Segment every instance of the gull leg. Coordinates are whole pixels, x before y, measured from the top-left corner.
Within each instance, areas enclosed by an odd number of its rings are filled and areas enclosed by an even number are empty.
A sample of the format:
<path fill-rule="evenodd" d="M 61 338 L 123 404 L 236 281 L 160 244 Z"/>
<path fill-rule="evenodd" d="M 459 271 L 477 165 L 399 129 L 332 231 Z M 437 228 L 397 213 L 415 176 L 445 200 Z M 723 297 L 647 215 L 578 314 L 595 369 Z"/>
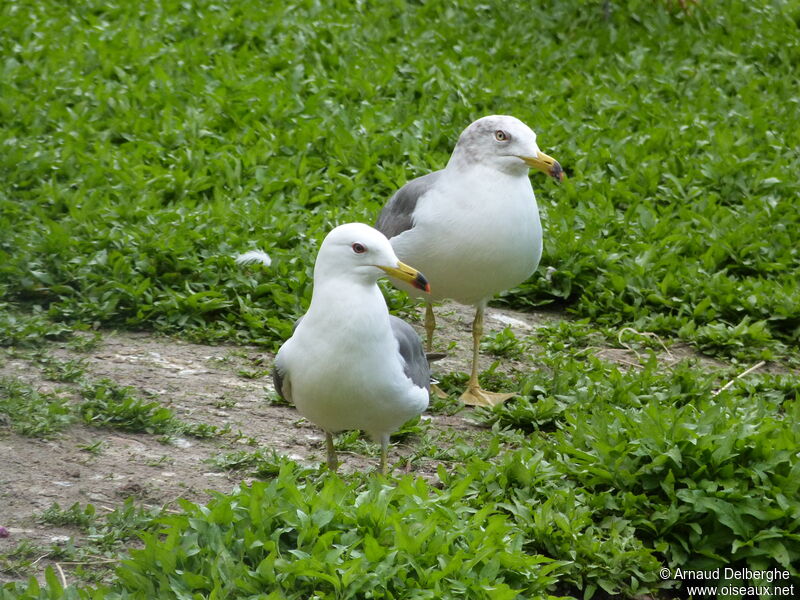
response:
<path fill-rule="evenodd" d="M 426 303 L 425 321 L 424 322 L 427 335 L 426 346 L 426 352 L 432 352 L 433 335 L 436 326 L 432 303 Z M 431 387 L 430 392 L 441 399 L 447 398 L 447 394 L 436 384 L 432 384 Z"/>
<path fill-rule="evenodd" d="M 380 474 L 385 476 L 387 473 L 388 445 L 389 445 L 389 434 L 382 434 L 380 442 L 381 446 Z"/>
<path fill-rule="evenodd" d="M 432 303 L 426 303 L 425 321 L 424 322 L 427 335 L 426 348 L 426 352 L 432 352 L 433 334 L 436 326 Z"/>
<path fill-rule="evenodd" d="M 330 471 L 336 472 L 338 467 L 338 462 L 335 450 L 332 434 L 326 431 L 325 433 L 326 439 L 327 461 L 327 465 Z"/>
<path fill-rule="evenodd" d="M 491 407 L 499 404 L 517 395 L 513 393 L 495 393 L 486 391 L 481 388 L 478 379 L 478 361 L 480 342 L 483 334 L 484 304 L 477 306 L 475 318 L 473 324 L 473 352 L 471 374 L 468 384 L 468 388 L 462 395 L 460 399 L 464 404 L 476 406 L 484 406 Z"/>

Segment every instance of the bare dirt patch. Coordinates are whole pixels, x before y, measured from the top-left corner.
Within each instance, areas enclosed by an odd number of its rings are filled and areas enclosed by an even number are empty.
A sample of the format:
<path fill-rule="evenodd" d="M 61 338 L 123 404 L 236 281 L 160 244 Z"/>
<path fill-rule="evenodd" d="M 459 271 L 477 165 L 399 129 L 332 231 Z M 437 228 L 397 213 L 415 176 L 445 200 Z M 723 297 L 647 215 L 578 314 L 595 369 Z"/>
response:
<path fill-rule="evenodd" d="M 85 360 L 85 380 L 109 379 L 119 385 L 130 386 L 144 399 L 155 400 L 174 411 L 181 420 L 225 428 L 225 434 L 208 439 L 125 433 L 76 423 L 49 440 L 18 436 L 0 421 L 0 525 L 9 529 L 10 537 L 0 539 L 0 558 L 23 541 L 43 547 L 72 538 L 79 544 L 82 536 L 76 529 L 41 523 L 41 513 L 57 502 L 64 509 L 75 503 L 92 504 L 100 511 L 113 511 L 131 496 L 145 506 L 170 506 L 178 497 L 201 503 L 209 498 L 209 490 L 229 492 L 242 481 L 243 473 L 222 471 L 211 462 L 217 456 L 237 450 L 269 449 L 303 463 L 316 464 L 324 459 L 323 434 L 290 407 L 270 404 L 269 399 L 274 392 L 268 372 L 274 356 L 258 347 L 201 345 L 145 333 L 103 332 L 98 346 L 87 354 L 57 342 L 45 349 L 47 355 L 59 360 Z M 433 369 L 440 373 L 469 370 L 474 309 L 449 303 L 437 309 L 436 348 L 449 354 Z M 9 351 L 0 357 L 0 377 L 13 377 L 44 391 L 58 391 L 78 401 L 77 384 L 49 382 L 36 358 Z M 486 313 L 485 329 L 488 336 L 508 326 L 520 339 L 532 335 L 538 327 L 565 319 L 563 315 L 545 312 L 523 312 L 490 308 Z M 469 419 L 470 409 L 451 415 L 431 415 L 433 429 L 478 434 L 482 431 Z M 343 472 L 374 469 L 377 459 L 354 452 L 340 452 Z M 622 348 L 597 348 L 599 357 L 624 365 L 636 365 L 636 350 Z M 39 574 L 48 562 L 46 554 L 26 573 L 0 568 L 0 582 Z M 527 356 L 501 362 L 500 370 L 509 371 L 536 368 L 534 360 Z M 414 452 L 413 441 L 393 446 L 389 460 L 395 461 Z M 676 356 L 686 357 L 689 349 L 672 347 L 663 357 L 668 366 Z M 434 461 L 414 468 L 421 474 L 434 477 L 436 465 Z M 497 358 L 481 355 L 481 369 L 486 369 Z M 416 328 L 424 336 L 420 317 Z"/>
<path fill-rule="evenodd" d="M 50 440 L 19 436 L 0 423 L 0 526 L 6 527 L 11 535 L 0 540 L 0 555 L 6 554 L 23 540 L 44 547 L 74 536 L 79 543 L 81 535 L 73 528 L 41 523 L 41 514 L 56 502 L 63 508 L 91 503 L 100 511 L 113 511 L 130 496 L 147 506 L 167 506 L 180 497 L 199 502 L 209 499 L 209 489 L 227 493 L 242 481 L 242 473 L 221 471 L 209 462 L 218 455 L 239 450 L 267 449 L 308 464 L 321 462 L 325 456 L 322 432 L 302 418 L 292 407 L 271 405 L 268 399 L 274 392 L 268 371 L 274 356 L 258 347 L 201 345 L 151 334 L 107 331 L 95 349 L 86 354 L 69 348 L 65 343 L 53 343 L 44 350 L 48 356 L 58 360 L 85 360 L 84 380 L 109 379 L 119 385 L 131 387 L 144 400 L 155 400 L 174 411 L 181 420 L 226 428 L 229 433 L 210 439 L 127 433 L 75 423 Z M 438 309 L 437 346 L 449 346 L 447 358 L 436 365 L 437 371 L 467 370 L 471 346 L 472 308 L 448 305 Z M 50 382 L 35 358 L 12 352 L 0 356 L 0 377 L 16 378 L 43 392 L 58 392 L 78 401 L 77 384 Z M 550 317 L 490 309 L 485 323 L 488 334 L 510 325 L 523 336 Z M 478 431 L 465 412 L 454 415 L 433 415 L 433 427 L 463 431 Z M 342 471 L 375 468 L 375 458 L 341 451 Z M 393 460 L 413 451 L 408 445 L 399 444 L 392 448 Z M 20 578 L 24 574 L 0 571 L 0 581 Z M 435 465 L 422 469 L 434 474 Z M 43 559 L 36 566 L 42 568 L 49 562 Z"/>

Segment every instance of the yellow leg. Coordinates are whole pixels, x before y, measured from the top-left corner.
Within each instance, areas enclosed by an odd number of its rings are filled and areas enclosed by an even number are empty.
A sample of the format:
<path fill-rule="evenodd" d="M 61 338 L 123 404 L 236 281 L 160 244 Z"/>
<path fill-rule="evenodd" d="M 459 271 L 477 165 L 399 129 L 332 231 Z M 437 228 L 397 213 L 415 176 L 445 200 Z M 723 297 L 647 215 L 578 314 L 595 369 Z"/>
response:
<path fill-rule="evenodd" d="M 482 304 L 477 307 L 475 318 L 473 324 L 473 354 L 470 378 L 468 384 L 468 389 L 464 392 L 460 398 L 462 402 L 468 405 L 489 407 L 497 405 L 517 395 L 513 393 L 499 393 L 487 392 L 481 388 L 478 379 L 478 373 L 479 365 L 478 360 L 480 343 L 483 333 L 484 307 Z"/>
<path fill-rule="evenodd" d="M 336 472 L 338 467 L 338 462 L 333 441 L 333 437 L 332 434 L 326 431 L 325 433 L 326 439 L 327 461 L 327 466 L 331 471 Z"/>
<path fill-rule="evenodd" d="M 426 306 L 425 319 L 424 323 L 427 336 L 426 345 L 426 352 L 432 352 L 433 336 L 436 325 L 435 321 L 435 317 L 431 303 L 427 303 Z M 437 384 L 431 384 L 431 393 L 442 399 L 449 397 Z"/>
<path fill-rule="evenodd" d="M 427 303 L 426 305 L 425 322 L 424 322 L 427 335 L 426 348 L 426 352 L 432 352 L 433 334 L 436 326 L 432 303 Z"/>
<path fill-rule="evenodd" d="M 380 470 L 380 474 L 385 476 L 387 473 L 388 450 L 389 440 L 389 435 L 383 435 L 381 438 L 381 449 Z"/>

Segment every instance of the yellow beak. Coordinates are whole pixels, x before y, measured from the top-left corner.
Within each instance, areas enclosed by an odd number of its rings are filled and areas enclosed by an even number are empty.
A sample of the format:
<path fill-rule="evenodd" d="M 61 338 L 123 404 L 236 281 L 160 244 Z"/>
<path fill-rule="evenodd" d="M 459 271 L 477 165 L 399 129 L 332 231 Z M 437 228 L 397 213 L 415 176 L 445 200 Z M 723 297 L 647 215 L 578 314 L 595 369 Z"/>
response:
<path fill-rule="evenodd" d="M 552 177 L 558 181 L 562 181 L 565 177 L 563 169 L 559 163 L 551 157 L 541 152 L 540 151 L 536 157 L 521 156 L 520 158 L 529 166 L 538 170 Z"/>
<path fill-rule="evenodd" d="M 430 285 L 422 273 L 411 267 L 399 261 L 398 260 L 397 266 L 393 267 L 378 265 L 377 266 L 389 275 L 397 279 L 405 282 L 419 289 L 429 293 L 430 291 Z"/>

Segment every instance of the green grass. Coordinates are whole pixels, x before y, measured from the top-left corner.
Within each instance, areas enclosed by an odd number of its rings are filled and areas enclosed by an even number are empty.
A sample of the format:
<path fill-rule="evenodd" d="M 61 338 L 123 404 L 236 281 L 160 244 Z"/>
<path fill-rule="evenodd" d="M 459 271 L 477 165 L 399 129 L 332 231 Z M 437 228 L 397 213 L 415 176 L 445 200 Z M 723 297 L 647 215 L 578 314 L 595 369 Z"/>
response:
<path fill-rule="evenodd" d="M 443 165 L 460 130 L 475 117 L 492 112 L 513 113 L 537 128 L 542 147 L 558 157 L 571 176 L 563 186 L 536 178 L 546 231 L 545 257 L 537 275 L 502 299 L 515 307 L 556 303 L 606 326 L 626 325 L 690 341 L 706 351 L 746 359 L 772 356 L 797 347 L 800 318 L 796 282 L 799 218 L 792 199 L 797 195 L 797 104 L 791 100 L 798 56 L 797 7 L 790 3 L 705 3 L 687 15 L 645 1 L 620 4 L 605 23 L 599 3 L 546 3 L 534 10 L 525 3 L 505 7 L 386 3 L 370 8 L 368 26 L 365 13 L 308 2 L 277 7 L 260 3 L 199 3 L 190 11 L 177 2 L 129 6 L 87 2 L 77 6 L 13 3 L 3 7 L 2 44 L 5 57 L 0 100 L 3 187 L 0 191 L 0 228 L 7 232 L 0 247 L 0 299 L 10 307 L 36 307 L 57 325 L 87 323 L 165 330 L 200 339 L 279 343 L 308 302 L 315 245 L 333 224 L 348 220 L 373 221 L 382 203 L 404 180 Z M 230 256 L 255 244 L 268 250 L 275 260 L 272 268 L 237 269 Z"/>
<path fill-rule="evenodd" d="M 437 487 L 416 479 L 331 478 L 259 452 L 220 456 L 219 468 L 252 470 L 269 480 L 144 526 L 144 544 L 106 585 L 62 588 L 58 579 L 0 587 L 0 598 L 250 597 L 350 597 L 368 584 L 376 597 L 494 598 L 669 594 L 657 568 L 733 566 L 795 570 L 800 559 L 797 377 L 785 368 L 800 365 L 800 220 L 798 66 L 800 62 L 800 6 L 795 0 L 758 2 L 704 0 L 686 13 L 649 0 L 618 1 L 605 21 L 601 2 L 477 3 L 213 2 L 6 2 L 0 10 L 0 346 L 31 351 L 57 339 L 88 350 L 98 339 L 82 332 L 104 327 L 157 330 L 197 340 L 256 343 L 276 349 L 309 302 L 315 248 L 332 225 L 353 220 L 373 222 L 384 201 L 405 180 L 443 166 L 462 127 L 486 113 L 514 114 L 538 130 L 541 148 L 561 161 L 569 177 L 561 186 L 533 175 L 545 229 L 545 254 L 536 275 L 496 301 L 519 309 L 546 306 L 568 311 L 576 320 L 543 328 L 524 341 L 505 331 L 483 342 L 499 361 L 535 353 L 541 370 L 505 375 L 494 364 L 481 378 L 487 389 L 519 390 L 520 399 L 478 415 L 490 429 L 487 440 L 441 439 L 427 426 L 414 428 L 412 466 L 430 456 L 446 462 Z M 169 410 L 109 381 L 85 384 L 78 414 L 91 423 L 168 435 L 182 427 Z M 65 399 L 3 379 L 0 407 L 13 429 L 28 435 L 55 436 L 75 418 Z M 731 366 L 713 373 L 692 361 L 661 367 L 652 355 L 681 341 Z M 623 370 L 596 358 L 592 349 L 609 345 L 635 350 L 637 365 Z M 753 373 L 717 395 L 713 393 L 757 360 L 777 360 L 784 375 Z M 256 246 L 271 253 L 273 266 L 236 267 L 231 256 Z M 45 367 L 56 381 L 81 380 L 82 363 L 50 361 Z M 462 373 L 448 373 L 440 387 L 456 395 L 466 382 Z M 389 306 L 402 312 L 411 305 L 401 294 L 389 290 Z M 451 414 L 459 408 L 437 398 L 433 412 Z M 339 443 L 364 451 L 355 433 Z"/>
<path fill-rule="evenodd" d="M 205 508 L 183 501 L 184 514 L 162 518 L 158 529 L 143 534 L 144 549 L 131 551 L 131 560 L 118 570 L 119 585 L 106 593 L 108 598 L 154 598 L 170 592 L 176 577 L 186 589 L 208 597 L 243 597 L 268 591 L 264 598 L 356 598 L 368 593 L 378 597 L 407 597 L 406 592 L 430 590 L 424 597 L 454 598 L 458 597 L 514 599 L 521 593 L 530 598 L 540 598 L 564 564 L 543 556 L 524 552 L 524 540 L 510 518 L 492 509 L 475 506 L 466 498 L 473 475 L 447 491 L 436 491 L 418 479 L 406 478 L 391 486 L 376 477 L 348 483 L 335 476 L 316 477 L 285 462 L 273 482 L 253 484 L 231 495 L 219 495 Z"/>
<path fill-rule="evenodd" d="M 0 553 L 0 568 L 7 573 L 24 573 L 34 560 L 39 561 L 46 559 L 67 565 L 75 565 L 75 574 L 87 581 L 101 581 L 109 578 L 127 547 L 135 543 L 143 532 L 155 529 L 163 509 L 141 507 L 128 498 L 123 505 L 108 513 L 99 514 L 93 504 L 82 506 L 76 503 L 63 510 L 56 502 L 39 515 L 39 522 L 70 529 L 83 538 L 83 543 L 77 544 L 73 535 L 66 543 L 54 542 L 47 545 L 23 541 L 10 551 Z M 73 588 L 63 595 L 59 581 L 48 574 L 49 597 L 71 597 L 78 592 Z M 7 598 L 7 588 L 0 591 L 0 597 Z M 30 588 L 28 594 L 34 593 Z"/>
<path fill-rule="evenodd" d="M 29 313 L 24 314 L 11 310 L 8 303 L 0 302 L 0 347 L 38 347 L 50 340 L 62 339 L 72 334 L 72 329 L 67 325 L 60 323 L 56 324 L 42 312 L 41 307 L 37 306 Z"/>
<path fill-rule="evenodd" d="M 61 360 L 51 357 L 44 356 L 41 362 L 44 376 L 49 380 L 66 383 L 75 382 L 83 378 L 86 370 L 86 359 L 75 359 Z"/>
<path fill-rule="evenodd" d="M 258 449 L 252 452 L 244 450 L 221 454 L 207 461 L 220 470 L 231 471 L 244 471 L 253 476 L 265 479 L 271 479 L 279 473 L 280 469 L 281 456 L 275 451 L 267 451 L 262 449 Z"/>
<path fill-rule="evenodd" d="M 158 434 L 163 434 L 177 431 L 176 418 L 173 412 L 156 401 L 147 402 L 135 396 L 133 388 L 120 386 L 108 378 L 99 381 L 83 384 L 81 391 L 83 399 L 79 407 L 80 416 L 88 424 L 99 427 L 107 427 L 124 431 Z"/>
<path fill-rule="evenodd" d="M 522 383 L 523 399 L 485 412 L 487 421 L 527 432 L 556 431 L 542 446 L 550 457 L 558 459 L 558 467 L 587 491 L 603 494 L 605 505 L 614 515 L 629 518 L 640 539 L 649 540 L 653 548 L 668 543 L 663 553 L 671 565 L 691 563 L 710 569 L 741 560 L 751 565 L 777 564 L 788 570 L 800 555 L 800 538 L 796 520 L 800 513 L 798 480 L 794 480 L 800 466 L 796 451 L 800 444 L 796 423 L 800 412 L 800 384 L 796 377 L 762 375 L 713 395 L 714 380 L 702 381 L 686 363 L 666 371 L 651 360 L 643 370 L 622 371 L 595 360 L 577 362 L 561 359 L 546 361 L 552 372 Z"/>
<path fill-rule="evenodd" d="M 187 423 L 178 418 L 173 411 L 154 400 L 149 402 L 137 397 L 133 388 L 119 385 L 109 379 L 105 378 L 97 381 L 85 381 L 81 387 L 82 402 L 78 405 L 77 409 L 82 419 L 89 425 L 139 433 L 164 434 L 168 436 L 185 435 L 200 438 L 214 437 L 226 432 L 215 426 L 201 423 Z"/>
<path fill-rule="evenodd" d="M 15 378 L 3 377 L 0 381 L 0 431 L 5 424 L 18 434 L 34 437 L 49 438 L 68 427 L 75 419 L 67 398 L 57 393 L 41 392 Z"/>
<path fill-rule="evenodd" d="M 516 337 L 511 328 L 507 326 L 496 334 L 488 336 L 484 336 L 484 340 L 481 343 L 481 350 L 502 358 L 519 358 L 526 352 L 525 344 Z"/>
<path fill-rule="evenodd" d="M 17 378 L 5 377 L 0 380 L 0 426 L 6 424 L 16 432 L 26 436 L 46 438 L 53 436 L 78 420 L 92 426 L 136 433 L 163 434 L 168 441 L 171 436 L 184 435 L 199 438 L 212 438 L 230 432 L 228 427 L 221 428 L 214 425 L 184 422 L 173 411 L 156 401 L 146 401 L 138 397 L 133 388 L 119 385 L 107 378 L 96 380 L 81 378 L 79 392 L 82 399 L 74 404 L 62 393 L 41 392 Z M 71 374 L 72 361 L 60 362 L 50 359 L 45 361 L 44 375 L 49 377 L 51 365 L 69 365 Z"/>

